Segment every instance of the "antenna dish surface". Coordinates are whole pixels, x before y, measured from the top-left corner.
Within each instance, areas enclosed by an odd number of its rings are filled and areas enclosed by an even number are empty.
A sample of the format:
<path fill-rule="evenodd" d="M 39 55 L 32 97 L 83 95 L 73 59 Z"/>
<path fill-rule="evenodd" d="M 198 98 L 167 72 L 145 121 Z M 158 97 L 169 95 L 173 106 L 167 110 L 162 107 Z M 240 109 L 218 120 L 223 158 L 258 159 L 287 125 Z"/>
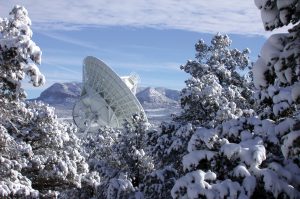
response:
<path fill-rule="evenodd" d="M 88 56 L 83 60 L 83 86 L 80 100 L 74 105 L 73 112 L 73 119 L 75 124 L 82 130 L 92 130 L 100 126 L 109 126 L 115 128 L 121 128 L 124 120 L 130 118 L 133 114 L 142 112 L 145 115 L 143 108 L 133 93 L 133 89 L 127 87 L 128 83 L 124 82 L 110 67 L 100 60 L 94 57 Z M 132 86 L 136 87 L 137 81 L 133 81 Z"/>

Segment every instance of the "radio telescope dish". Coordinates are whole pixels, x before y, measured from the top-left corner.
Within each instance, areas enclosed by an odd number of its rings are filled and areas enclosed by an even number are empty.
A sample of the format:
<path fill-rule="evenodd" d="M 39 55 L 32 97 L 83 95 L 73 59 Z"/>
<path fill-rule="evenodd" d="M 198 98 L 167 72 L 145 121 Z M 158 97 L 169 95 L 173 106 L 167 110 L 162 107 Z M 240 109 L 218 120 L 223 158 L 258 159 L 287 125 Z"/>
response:
<path fill-rule="evenodd" d="M 130 75 L 121 79 L 113 70 L 100 60 L 94 57 L 88 56 L 83 60 L 83 86 L 80 100 L 74 105 L 73 112 L 73 119 L 75 124 L 81 129 L 86 131 L 90 129 L 90 131 L 100 126 L 109 126 L 115 128 L 120 128 L 124 120 L 130 118 L 135 113 L 141 113 L 145 114 L 141 105 L 134 94 L 136 89 L 139 78 L 137 75 Z"/>

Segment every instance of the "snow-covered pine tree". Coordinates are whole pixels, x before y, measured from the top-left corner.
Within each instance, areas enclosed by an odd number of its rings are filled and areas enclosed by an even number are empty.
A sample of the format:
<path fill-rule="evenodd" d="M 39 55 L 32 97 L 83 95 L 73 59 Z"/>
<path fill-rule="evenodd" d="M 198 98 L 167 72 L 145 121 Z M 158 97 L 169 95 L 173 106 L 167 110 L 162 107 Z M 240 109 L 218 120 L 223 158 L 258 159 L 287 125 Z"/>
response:
<path fill-rule="evenodd" d="M 264 187 L 271 192 L 273 186 L 282 185 L 287 188 L 289 184 L 285 182 L 280 181 L 278 176 L 266 177 L 275 174 L 269 169 L 258 169 L 266 158 L 266 151 L 261 136 L 261 132 L 269 129 L 273 127 L 271 122 L 264 122 L 253 116 L 246 117 L 248 118 L 243 117 L 232 119 L 228 121 L 220 121 L 223 123 L 214 128 L 205 128 L 200 125 L 193 125 L 193 129 L 192 134 L 187 131 L 182 131 L 188 136 L 178 142 L 180 148 L 185 147 L 185 151 L 181 149 L 181 162 L 182 168 L 178 169 L 179 173 L 182 177 L 176 180 L 175 184 L 171 191 L 172 198 L 229 198 L 249 198 L 253 197 L 258 198 L 262 196 L 259 190 L 265 190 Z M 261 177 L 267 179 L 266 182 L 260 181 Z M 295 194 L 291 189 L 286 191 Z M 295 173 L 289 173 L 291 176 Z M 271 194 L 271 198 L 274 196 Z"/>
<path fill-rule="evenodd" d="M 172 198 L 229 198 L 298 198 L 300 193 L 295 186 L 299 181 L 300 170 L 295 163 L 289 162 L 284 165 L 280 164 L 280 158 L 274 157 L 274 154 L 266 150 L 265 143 L 266 138 L 274 138 L 275 132 L 274 123 L 269 120 L 261 120 L 257 117 L 237 118 L 225 122 L 217 128 L 213 128 L 209 129 L 201 127 L 197 127 L 196 131 L 189 141 L 187 149 L 188 152 L 182 159 L 183 168 L 187 173 L 177 180 L 172 190 Z"/>
<path fill-rule="evenodd" d="M 246 49 L 241 52 L 236 49 L 230 49 L 231 41 L 227 35 L 222 35 L 218 33 L 212 38 L 211 45 L 206 45 L 202 39 L 195 45 L 196 49 L 196 60 L 188 62 L 180 67 L 192 76 L 186 83 L 187 87 L 182 90 L 181 105 L 183 109 L 182 113 L 173 122 L 161 124 L 161 130 L 149 136 L 149 145 L 152 146 L 152 153 L 157 157 L 165 157 L 159 158 L 163 165 L 167 165 L 172 162 L 173 165 L 178 172 L 181 173 L 181 158 L 186 152 L 187 143 L 193 134 L 195 130 L 194 124 L 200 125 L 206 127 L 214 127 L 229 119 L 244 115 L 252 115 L 254 111 L 250 109 L 252 98 L 251 82 L 243 76 L 238 73 L 247 68 L 249 64 L 248 56 L 249 50 Z M 181 124 L 188 122 L 192 124 Z"/>
<path fill-rule="evenodd" d="M 22 7 L 16 6 L 10 13 L 10 18 L 0 18 L 0 101 L 0 107 L 1 111 L 0 116 L 1 127 L 0 136 L 0 156 L 1 160 L 0 183 L 0 197 L 21 197 L 25 196 L 34 198 L 38 197 L 39 192 L 33 189 L 31 181 L 26 176 L 22 175 L 21 171 L 27 156 L 32 156 L 32 149 L 30 145 L 25 142 L 15 140 L 14 136 L 7 128 L 8 126 L 15 127 L 14 123 L 11 120 L 13 114 L 12 110 L 17 110 L 19 106 L 18 100 L 25 97 L 24 91 L 21 87 L 21 81 L 24 77 L 26 73 L 26 70 L 32 67 L 35 74 L 31 73 L 27 73 L 30 75 L 37 76 L 37 81 L 33 83 L 37 85 L 43 83 L 43 77 L 39 72 L 37 67 L 34 67 L 34 63 L 39 63 L 41 54 L 39 49 L 31 39 L 32 33 L 30 27 L 30 20 L 27 15 L 27 11 Z M 33 63 L 28 64 L 30 57 Z M 27 52 L 23 52 L 25 48 Z"/>
<path fill-rule="evenodd" d="M 23 142 L 19 142 L 15 141 L 14 137 L 9 133 L 5 127 L 1 123 L 0 128 L 0 198 L 26 197 L 37 198 L 39 197 L 39 192 L 33 189 L 31 181 L 25 176 L 21 173 L 24 162 L 22 165 L 22 159 L 25 159 L 32 154 L 32 150 L 30 145 Z M 0 115 L 1 117 L 4 115 Z"/>
<path fill-rule="evenodd" d="M 117 189 L 118 185 L 120 186 L 118 193 L 112 191 L 108 194 L 108 189 L 110 184 L 110 180 L 114 179 L 118 177 L 120 173 L 120 169 L 122 166 L 119 160 L 119 155 L 115 153 L 115 147 L 118 143 L 118 140 L 121 135 L 121 131 L 107 127 L 102 127 L 97 130 L 93 131 L 88 131 L 84 134 L 80 136 L 82 141 L 82 146 L 81 150 L 86 158 L 88 163 L 91 170 L 99 173 L 101 180 L 100 184 L 97 190 L 97 196 L 100 198 L 108 198 L 109 195 L 126 195 L 133 192 L 133 187 L 130 181 L 123 176 L 122 180 L 115 180 L 116 183 L 114 188 Z"/>
<path fill-rule="evenodd" d="M 80 153 L 80 141 L 76 135 L 76 129 L 71 125 L 58 121 L 53 108 L 39 102 L 19 102 L 15 104 L 6 103 L 5 108 L 1 107 L 1 111 L 0 116 L 4 111 L 8 117 L 2 123 L 9 135 L 13 137 L 17 147 L 21 147 L 25 144 L 27 151 L 21 153 L 22 155 L 13 158 L 14 161 L 19 162 L 22 166 L 21 174 L 25 176 L 31 181 L 30 183 L 34 189 L 39 191 L 40 196 L 46 196 L 57 195 L 61 197 L 64 195 L 77 197 L 84 194 L 93 195 L 100 179 L 97 173 L 89 173 L 89 169 L 84 157 Z M 17 149 L 9 147 L 3 155 L 5 156 Z M 9 194 L 14 194 L 13 189 Z M 81 187 L 82 191 L 78 191 Z M 13 197 L 15 195 L 7 195 Z"/>
<path fill-rule="evenodd" d="M 142 189 L 145 198 L 153 198 L 158 197 L 163 199 L 170 198 L 171 193 L 171 189 L 174 184 L 176 179 L 183 171 L 181 161 L 182 157 L 186 154 L 186 147 L 189 139 L 194 132 L 192 124 L 182 125 L 174 121 L 169 123 L 162 123 L 159 130 L 151 130 L 147 132 L 147 144 L 148 152 L 151 156 L 153 158 L 156 170 L 146 175 L 143 182 Z"/>
<path fill-rule="evenodd" d="M 244 114 L 243 110 L 248 109 L 251 103 L 251 88 L 246 79 L 241 74 L 244 69 L 249 68 L 248 49 L 241 51 L 230 48 L 232 42 L 227 35 L 222 35 L 218 33 L 211 39 L 211 45 L 207 45 L 202 39 L 195 45 L 196 55 L 196 60 L 190 60 L 184 65 L 179 67 L 192 77 L 185 81 L 186 86 L 181 93 L 181 104 L 183 111 L 178 119 L 185 122 L 190 122 L 194 124 L 200 124 L 206 127 L 214 127 L 221 123 L 222 121 L 240 117 Z"/>
<path fill-rule="evenodd" d="M 148 130 L 149 124 L 145 121 L 143 112 L 139 114 L 135 114 L 131 117 L 129 122 L 126 120 L 123 125 L 124 129 L 121 134 L 118 140 L 118 144 L 114 145 L 114 153 L 116 154 L 119 165 L 119 174 L 115 178 L 110 180 L 108 191 L 108 199 L 138 197 L 136 198 L 142 197 L 142 193 L 140 191 L 140 186 L 142 185 L 144 177 L 154 169 L 154 165 L 151 157 L 146 152 L 146 134 Z M 125 196 L 121 197 L 117 197 L 116 193 L 121 193 L 124 192 L 128 192 Z M 126 190 L 123 190 L 125 186 L 119 186 L 123 184 L 122 183 L 126 185 Z"/>
<path fill-rule="evenodd" d="M 151 172 L 154 166 L 151 157 L 146 154 L 146 134 L 150 124 L 146 122 L 143 113 L 139 114 L 134 114 L 131 119 L 131 122 L 127 121 L 123 124 L 124 128 L 121 139 L 119 140 L 119 144 L 116 148 L 116 153 L 120 155 L 120 159 L 123 159 L 124 163 L 123 165 L 124 173 L 126 172 L 128 176 L 134 187 L 139 187 L 143 179 L 147 173 Z"/>
<path fill-rule="evenodd" d="M 99 172 L 102 178 L 99 190 L 100 191 L 99 195 L 101 198 L 114 199 L 130 198 L 137 194 L 139 195 L 143 194 L 139 190 L 145 176 L 152 171 L 154 167 L 152 159 L 146 152 L 146 134 L 148 131 L 148 124 L 145 120 L 143 114 L 134 114 L 128 121 L 124 121 L 123 130 L 118 130 L 105 127 L 101 127 L 99 131 L 89 132 L 83 137 L 84 141 L 84 150 L 91 169 Z"/>
<path fill-rule="evenodd" d="M 0 82 L 1 80 L 0 94 L 2 98 L 5 97 L 11 99 L 20 99 L 26 96 L 24 91 L 21 87 L 21 79 L 22 81 L 27 74 L 33 86 L 39 86 L 43 84 L 45 80 L 43 76 L 36 65 L 41 63 L 41 55 L 42 53 L 39 47 L 31 40 L 32 36 L 32 32 L 30 27 L 31 21 L 28 16 L 27 10 L 23 7 L 19 6 L 15 6 L 10 13 L 10 18 L 0 18 L 0 38 L 1 36 L 0 45 Z"/>
<path fill-rule="evenodd" d="M 259 106 L 258 117 L 251 117 L 232 119 L 213 129 L 198 127 L 189 142 L 188 147 L 189 153 L 183 157 L 182 162 L 188 173 L 177 180 L 172 192 L 172 198 L 247 198 L 300 198 L 299 140 L 299 97 L 300 93 L 299 80 L 299 25 L 295 25 L 287 34 L 278 34 L 271 36 L 262 48 L 261 55 L 254 66 L 253 71 L 254 84 L 256 88 L 255 97 Z M 268 1 L 256 0 L 255 3 L 262 13 L 262 18 L 266 29 L 270 30 L 290 23 L 296 23 L 299 19 L 299 0 L 290 1 L 280 0 Z"/>
<path fill-rule="evenodd" d="M 266 41 L 261 50 L 261 54 L 254 66 L 253 71 L 254 85 L 257 90 L 255 96 L 261 109 L 259 111 L 259 115 L 262 119 L 269 118 L 274 124 L 274 135 L 272 140 L 266 138 L 266 142 L 272 144 L 275 142 L 279 147 L 273 153 L 279 156 L 278 161 L 282 166 L 287 167 L 292 172 L 298 171 L 298 180 L 294 180 L 291 185 L 300 192 L 299 168 L 300 166 L 300 114 L 299 110 L 300 96 L 300 49 L 300 27 L 299 23 L 300 15 L 300 4 L 299 0 L 286 1 L 276 0 L 269 2 L 255 0 L 256 5 L 260 10 L 263 23 L 266 30 L 272 30 L 286 25 L 297 24 L 289 29 L 289 33 L 274 34 Z M 297 166 L 290 167 L 291 164 L 296 164 Z"/>
<path fill-rule="evenodd" d="M 178 177 L 178 172 L 171 166 L 166 166 L 161 168 L 157 169 L 146 175 L 141 186 L 141 190 L 145 199 L 150 199 L 155 198 L 166 199 L 170 198 L 171 192 L 172 187 L 174 186 L 175 182 Z"/>
<path fill-rule="evenodd" d="M 30 28 L 31 23 L 26 8 L 16 5 L 10 13 L 10 18 L 0 19 L 0 129 L 0 198 L 25 198 L 54 197 L 60 196 L 62 198 L 72 197 L 74 198 L 92 196 L 96 187 L 100 180 L 97 173 L 88 173 L 88 167 L 83 156 L 79 153 L 80 143 L 75 134 L 76 130 L 72 126 L 59 122 L 54 113 L 54 109 L 41 103 L 24 101 L 25 93 L 22 88 L 21 81 L 27 75 L 34 86 L 38 86 L 44 83 L 44 76 L 40 73 L 36 64 L 41 64 L 41 52 L 39 47 L 31 40 L 32 36 L 32 32 Z M 78 191 L 81 187 L 82 191 Z"/>
<path fill-rule="evenodd" d="M 152 185 L 148 185 L 148 189 L 153 191 L 164 198 L 168 198 L 171 193 L 170 189 L 175 182 L 174 179 L 185 174 L 185 170 L 182 163 L 182 158 L 188 153 L 187 148 L 188 144 L 198 125 L 209 127 L 219 126 L 224 121 L 244 115 L 253 115 L 253 110 L 249 109 L 252 102 L 251 83 L 237 72 L 247 68 L 249 64 L 248 56 L 249 50 L 245 49 L 242 53 L 236 49 L 230 49 L 231 41 L 227 35 L 216 34 L 213 38 L 210 45 L 205 44 L 202 39 L 195 45 L 197 53 L 195 61 L 189 61 L 180 68 L 189 73 L 192 77 L 186 81 L 186 87 L 182 91 L 181 103 L 183 110 L 181 114 L 170 123 L 162 123 L 160 129 L 156 132 L 149 132 L 148 137 L 148 143 L 158 169 L 146 178 L 148 184 L 152 181 L 156 186 Z M 169 185 L 164 185 L 165 181 Z"/>
<path fill-rule="evenodd" d="M 270 37 L 261 49 L 261 54 L 254 66 L 253 70 L 254 84 L 257 91 L 255 96 L 260 107 L 259 113 L 261 118 L 270 118 L 276 125 L 275 130 L 278 141 L 281 145 L 281 151 L 285 158 L 292 158 L 300 167 L 300 114 L 299 110 L 300 96 L 300 43 L 300 25 L 298 24 L 289 30 L 289 33 L 275 34 Z M 256 5 L 261 11 L 262 20 L 266 30 L 272 30 L 292 23 L 293 24 L 299 22 L 300 16 L 300 2 L 296 0 L 289 1 L 275 0 L 268 3 L 265 1 L 255 0 Z"/>

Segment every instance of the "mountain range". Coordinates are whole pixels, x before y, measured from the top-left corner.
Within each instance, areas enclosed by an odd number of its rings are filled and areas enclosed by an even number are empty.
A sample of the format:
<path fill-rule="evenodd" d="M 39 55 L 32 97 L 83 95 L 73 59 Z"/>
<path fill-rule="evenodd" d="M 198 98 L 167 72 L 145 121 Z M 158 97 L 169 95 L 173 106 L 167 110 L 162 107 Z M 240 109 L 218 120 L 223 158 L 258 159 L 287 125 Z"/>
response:
<path fill-rule="evenodd" d="M 42 92 L 39 97 L 32 100 L 39 100 L 54 106 L 59 105 L 63 105 L 68 107 L 76 102 L 79 98 L 81 93 L 82 83 L 74 82 L 69 82 L 65 83 L 55 83 L 51 86 Z M 154 88 L 152 87 L 141 87 L 137 89 L 136 97 L 142 105 L 145 104 L 162 105 L 166 104 L 169 105 L 174 104 L 178 104 L 180 96 L 180 92 L 176 90 L 169 89 L 161 87 Z"/>
<path fill-rule="evenodd" d="M 150 121 L 157 124 L 162 120 L 166 121 L 172 113 L 173 114 L 179 111 L 180 107 L 179 105 L 180 93 L 179 91 L 161 87 L 153 88 L 155 87 L 138 87 L 136 95 L 137 99 L 139 100 L 145 111 Z M 60 118 L 71 118 L 72 114 L 72 110 L 75 103 L 80 98 L 82 83 L 76 82 L 69 82 L 65 83 L 55 83 L 51 86 L 42 92 L 38 98 L 30 100 L 36 100 L 41 101 L 55 107 L 56 113 Z"/>
<path fill-rule="evenodd" d="M 82 83 L 74 82 L 71 82 L 67 83 L 55 83 L 41 93 L 39 97 L 34 100 L 37 100 L 42 101 L 51 105 L 65 104 L 64 105 L 75 103 L 75 101 L 79 99 L 81 92 Z"/>
<path fill-rule="evenodd" d="M 177 91 L 164 88 L 159 88 L 147 87 L 144 89 L 139 91 L 136 95 L 137 99 L 139 100 L 141 104 L 178 104 L 179 92 Z M 175 96 L 173 93 L 173 92 L 177 92 Z"/>

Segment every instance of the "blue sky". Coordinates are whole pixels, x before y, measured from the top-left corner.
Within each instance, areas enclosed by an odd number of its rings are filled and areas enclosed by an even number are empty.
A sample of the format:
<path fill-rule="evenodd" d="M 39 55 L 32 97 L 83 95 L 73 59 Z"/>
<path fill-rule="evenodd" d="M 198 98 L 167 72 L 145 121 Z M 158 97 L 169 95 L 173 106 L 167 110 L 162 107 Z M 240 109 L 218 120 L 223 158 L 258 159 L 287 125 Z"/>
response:
<path fill-rule="evenodd" d="M 248 47 L 251 51 L 251 61 L 255 60 L 267 36 L 260 20 L 260 13 L 252 0 L 233 0 L 229 1 L 219 0 L 185 0 L 166 0 L 162 1 L 154 0 L 91 0 L 83 1 L 75 0 L 71 1 L 63 0 L 42 1 L 34 0 L 23 1 L 19 0 L 0 0 L 0 16 L 4 18 L 15 4 L 24 5 L 27 10 L 32 21 L 33 39 L 43 51 L 41 70 L 46 77 L 47 84 L 40 88 L 33 88 L 25 83 L 25 87 L 30 98 L 38 96 L 40 92 L 55 82 L 82 81 L 82 61 L 87 54 L 94 56 L 104 61 L 120 75 L 126 75 L 132 72 L 138 73 L 141 78 L 141 86 L 161 86 L 176 89 L 182 89 L 187 75 L 178 68 L 189 59 L 194 59 L 194 44 L 201 38 L 208 42 L 215 33 L 219 32 L 228 34 L 233 41 L 232 47 L 240 49 Z"/>

